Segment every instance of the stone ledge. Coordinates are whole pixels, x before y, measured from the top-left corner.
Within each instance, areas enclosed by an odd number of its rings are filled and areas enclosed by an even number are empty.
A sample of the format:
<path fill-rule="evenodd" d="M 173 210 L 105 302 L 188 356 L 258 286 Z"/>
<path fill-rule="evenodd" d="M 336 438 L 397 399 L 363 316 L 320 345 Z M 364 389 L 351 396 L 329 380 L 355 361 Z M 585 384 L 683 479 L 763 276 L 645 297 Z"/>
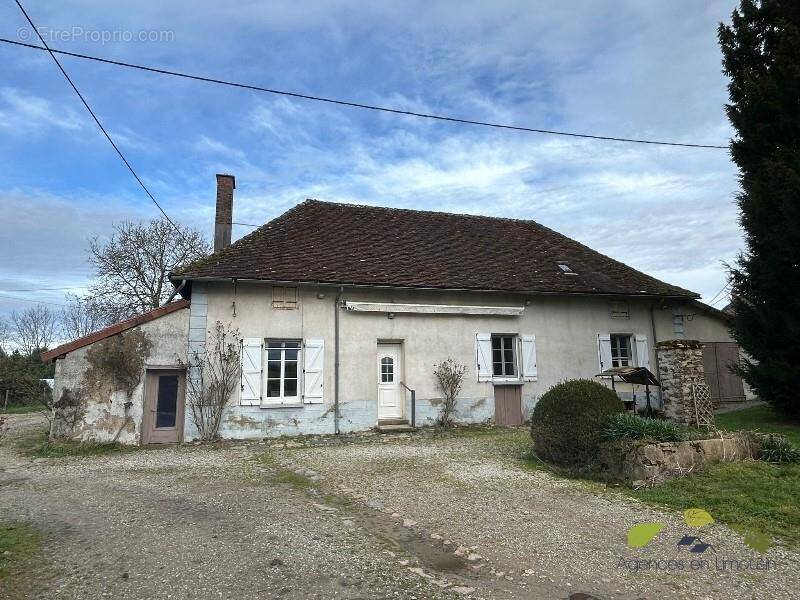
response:
<path fill-rule="evenodd" d="M 679 339 L 675 339 L 671 340 L 667 340 L 656 343 L 656 350 L 682 349 L 702 349 L 706 345 L 697 340 Z"/>
<path fill-rule="evenodd" d="M 629 482 L 643 481 L 653 484 L 659 484 L 670 478 L 683 475 L 701 468 L 707 464 L 738 461 L 756 458 L 757 449 L 751 437 L 745 434 L 726 434 L 714 438 L 681 442 L 669 442 L 649 443 L 645 441 L 629 441 L 628 445 L 617 443 L 606 444 L 601 450 L 600 460 L 613 478 Z"/>

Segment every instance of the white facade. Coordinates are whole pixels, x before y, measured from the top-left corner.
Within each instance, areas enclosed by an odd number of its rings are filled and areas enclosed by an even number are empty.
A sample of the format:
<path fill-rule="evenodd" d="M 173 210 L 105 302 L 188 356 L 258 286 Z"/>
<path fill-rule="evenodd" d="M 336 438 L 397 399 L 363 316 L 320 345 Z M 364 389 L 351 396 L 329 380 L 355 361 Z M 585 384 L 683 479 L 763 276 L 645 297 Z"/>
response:
<path fill-rule="evenodd" d="M 402 406 L 394 412 L 387 407 L 386 364 L 381 358 L 400 354 L 391 360 L 392 384 L 400 381 L 416 391 L 416 425 L 432 424 L 442 397 L 433 374 L 435 364 L 450 358 L 467 365 L 467 374 L 458 402 L 457 421 L 480 422 L 494 418 L 494 385 L 520 385 L 525 418 L 545 390 L 564 379 L 594 378 L 612 357 L 611 342 L 627 338 L 632 362 L 656 372 L 654 342 L 681 337 L 710 341 L 731 341 L 725 322 L 690 305 L 643 298 L 622 299 L 598 296 L 535 296 L 520 294 L 434 291 L 302 285 L 296 291 L 259 282 L 193 282 L 188 347 L 199 348 L 205 341 L 205 333 L 218 321 L 236 328 L 244 341 L 243 384 L 231 395 L 221 434 L 229 439 L 335 432 L 336 350 L 336 312 L 339 320 L 338 427 L 342 432 L 372 428 L 380 418 L 410 418 L 410 395 L 404 387 L 400 391 Z M 512 336 L 514 369 L 512 375 L 496 375 L 486 365 L 493 335 Z M 185 437 L 191 439 L 194 429 L 187 415 Z"/>

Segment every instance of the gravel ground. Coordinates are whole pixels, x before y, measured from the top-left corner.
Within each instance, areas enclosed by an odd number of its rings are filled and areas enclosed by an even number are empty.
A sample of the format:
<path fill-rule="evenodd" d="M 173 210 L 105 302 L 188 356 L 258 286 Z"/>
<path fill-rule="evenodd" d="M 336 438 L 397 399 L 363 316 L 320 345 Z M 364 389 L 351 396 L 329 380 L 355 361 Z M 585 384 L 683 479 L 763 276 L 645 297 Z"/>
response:
<path fill-rule="evenodd" d="M 36 570 L 0 582 L 0 598 L 18 600 L 25 598 L 206 599 L 215 598 L 448 598 L 474 596 L 470 577 L 422 571 L 417 558 L 403 549 L 371 512 L 325 496 L 299 478 L 292 479 L 269 457 L 259 459 L 266 446 L 255 444 L 233 444 L 220 448 L 182 446 L 100 456 L 29 460 L 15 452 L 14 438 L 33 434 L 43 427 L 37 415 L 10 416 L 11 433 L 0 446 L 0 520 L 26 522 L 43 533 L 43 558 Z M 490 580 L 485 586 L 490 596 L 504 597 L 500 586 Z"/>
<path fill-rule="evenodd" d="M 527 468 L 519 460 L 528 445 L 527 431 L 519 429 L 483 434 L 396 438 L 382 443 L 355 443 L 307 448 L 274 449 L 280 462 L 290 468 L 324 478 L 324 485 L 335 493 L 352 497 L 356 502 L 381 512 L 449 551 L 465 550 L 485 578 L 507 581 L 506 592 L 517 598 L 582 597 L 581 593 L 600 598 L 796 598 L 800 589 L 800 555 L 778 544 L 762 556 L 744 546 L 739 535 L 716 523 L 699 531 L 688 528 L 679 513 L 655 510 L 602 486 L 557 478 L 547 473 Z M 626 532 L 633 524 L 660 521 L 667 526 L 648 547 L 634 550 L 627 547 Z M 676 544 L 685 534 L 699 535 L 714 548 L 700 557 L 709 560 L 708 569 L 689 571 L 692 555 Z M 633 570 L 620 565 L 620 559 L 679 560 L 683 560 L 687 570 L 668 572 L 663 569 Z M 775 563 L 769 571 L 747 568 L 740 571 L 718 570 L 723 559 L 749 560 L 770 558 Z"/>
<path fill-rule="evenodd" d="M 794 598 L 800 586 L 800 557 L 784 548 L 775 547 L 766 555 L 778 565 L 772 572 L 633 572 L 617 565 L 622 558 L 686 559 L 686 551 L 677 549 L 674 542 L 688 531 L 678 515 L 656 511 L 605 490 L 524 468 L 517 459 L 528 444 L 524 430 L 497 430 L 488 434 L 354 437 L 341 443 L 319 438 L 303 442 L 321 444 L 306 448 L 296 440 L 211 447 L 187 445 L 99 456 L 31 460 L 16 453 L 14 438 L 35 434 L 43 425 L 37 415 L 11 416 L 11 438 L 0 444 L 0 520 L 25 522 L 43 533 L 42 565 L 13 581 L 0 581 L 0 599 L 49 598 L 195 599 L 218 598 L 522 598 L 526 599 L 697 598 Z M 702 537 L 714 544 L 718 558 L 744 558 L 752 556 L 735 533 L 715 524 Z M 634 523 L 660 521 L 669 525 L 648 548 L 634 551 L 625 545 L 625 532 Z"/>

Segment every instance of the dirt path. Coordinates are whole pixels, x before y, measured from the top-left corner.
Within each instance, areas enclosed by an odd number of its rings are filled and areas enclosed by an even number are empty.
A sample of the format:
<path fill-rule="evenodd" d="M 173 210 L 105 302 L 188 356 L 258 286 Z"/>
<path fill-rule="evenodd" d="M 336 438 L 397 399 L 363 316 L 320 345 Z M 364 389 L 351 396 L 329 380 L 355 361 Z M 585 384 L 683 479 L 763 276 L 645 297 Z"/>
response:
<path fill-rule="evenodd" d="M 421 569 L 418 557 L 408 552 L 400 534 L 371 510 L 352 505 L 338 497 L 324 496 L 306 479 L 289 474 L 264 454 L 265 446 L 237 444 L 221 448 L 184 446 L 102 456 L 30 460 L 16 453 L 13 438 L 32 434 L 42 425 L 36 416 L 11 417 L 12 438 L 0 445 L 0 520 L 25 522 L 43 533 L 43 559 L 36 569 L 12 580 L 0 581 L 0 598 L 119 598 L 123 599 L 290 598 L 398 598 L 509 597 L 500 581 L 479 581 L 461 564 L 448 562 L 436 548 L 413 547 L 433 562 L 441 558 L 441 572 Z"/>

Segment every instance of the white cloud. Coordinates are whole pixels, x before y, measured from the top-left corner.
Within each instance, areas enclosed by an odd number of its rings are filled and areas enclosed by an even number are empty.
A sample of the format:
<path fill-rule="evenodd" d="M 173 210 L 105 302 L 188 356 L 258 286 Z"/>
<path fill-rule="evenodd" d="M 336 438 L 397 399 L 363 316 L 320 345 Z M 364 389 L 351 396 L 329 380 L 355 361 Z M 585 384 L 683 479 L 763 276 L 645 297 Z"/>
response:
<path fill-rule="evenodd" d="M 84 120 L 80 117 L 70 108 L 57 109 L 50 101 L 43 98 L 31 95 L 19 89 L 8 87 L 0 88 L 0 99 L 3 103 L 0 107 L 0 128 L 10 132 L 24 133 L 30 131 L 38 131 L 53 128 L 75 132 L 84 126 Z"/>

